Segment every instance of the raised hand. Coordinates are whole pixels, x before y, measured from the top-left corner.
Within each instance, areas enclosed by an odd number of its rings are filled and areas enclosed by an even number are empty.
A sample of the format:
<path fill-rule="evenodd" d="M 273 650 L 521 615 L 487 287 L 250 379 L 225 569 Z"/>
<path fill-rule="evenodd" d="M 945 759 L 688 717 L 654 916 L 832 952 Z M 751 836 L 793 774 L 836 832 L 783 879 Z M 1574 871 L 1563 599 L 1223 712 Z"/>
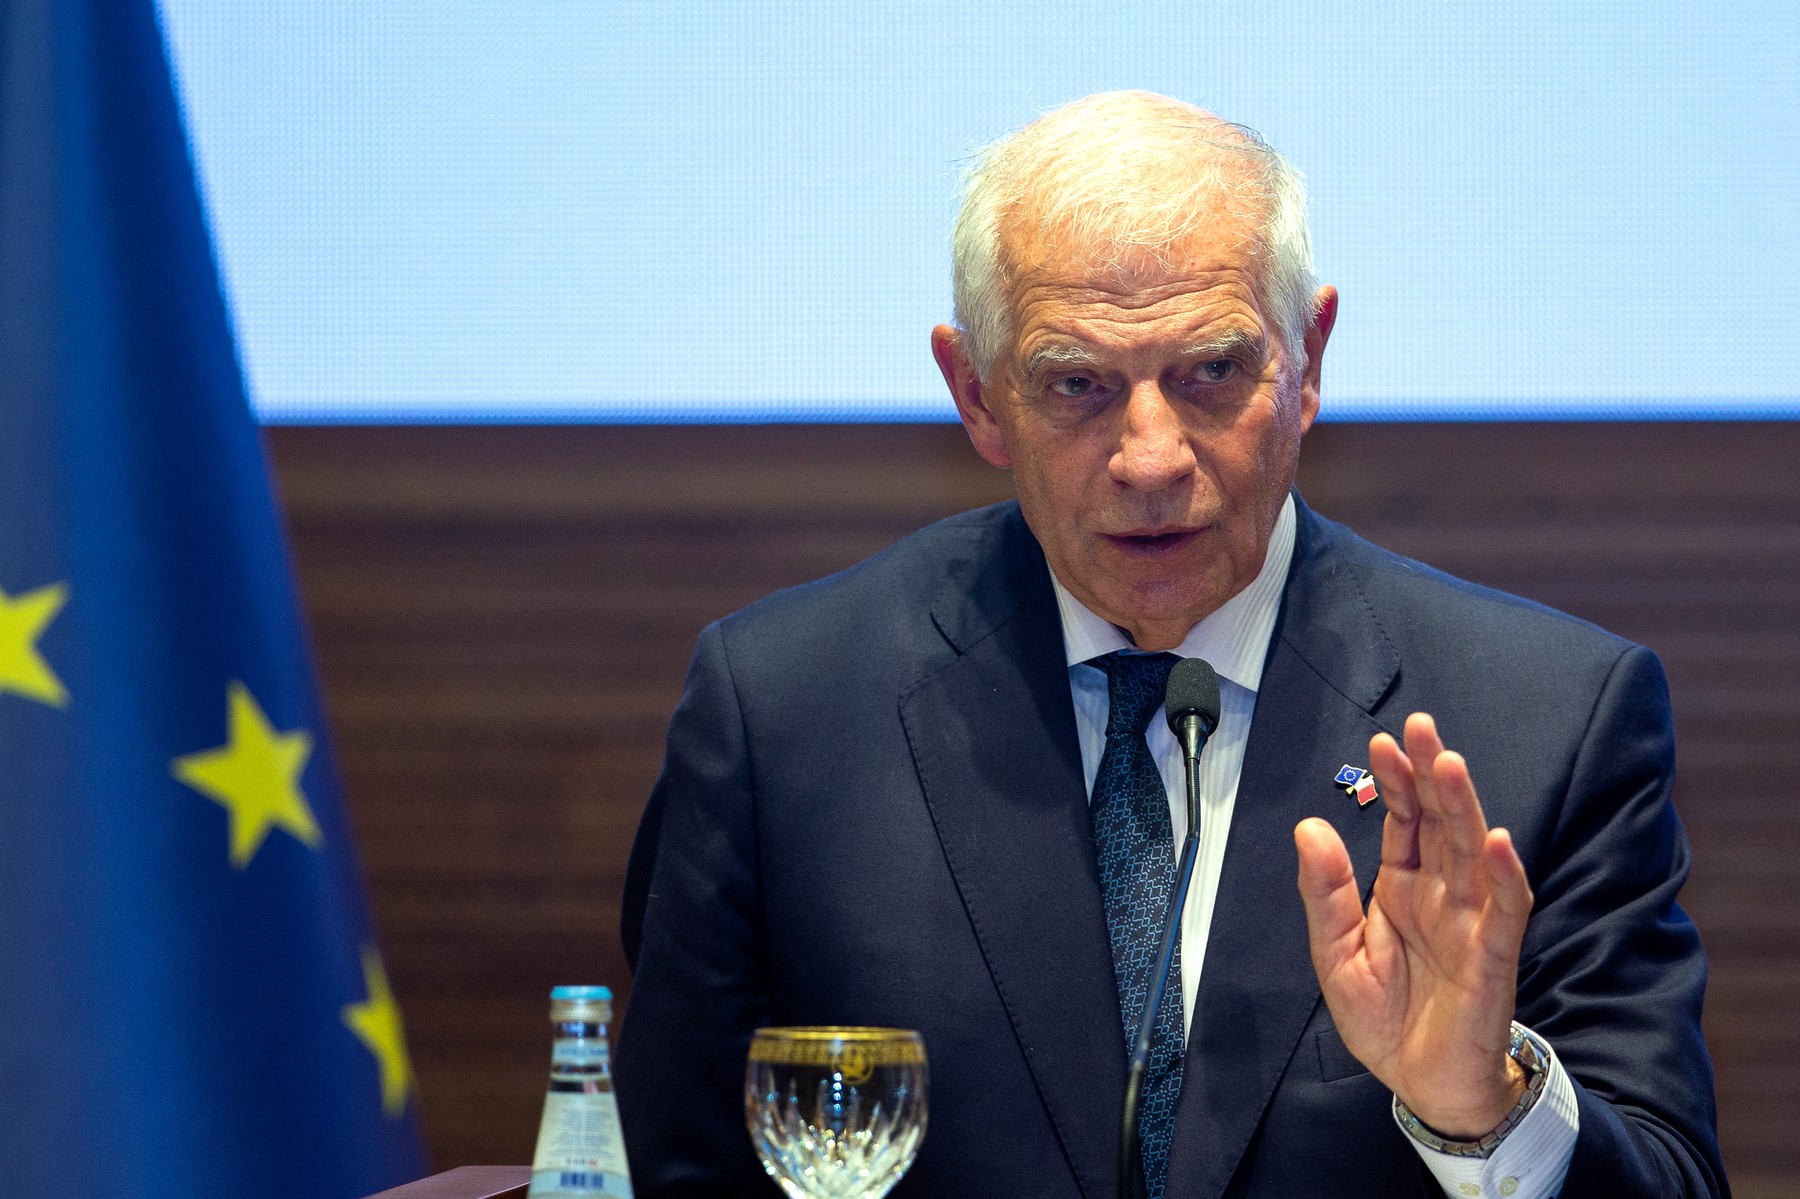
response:
<path fill-rule="evenodd" d="M 1425 1123 L 1450 1139 L 1478 1139 L 1498 1126 L 1523 1093 L 1525 1074 L 1507 1055 L 1520 949 L 1533 899 L 1524 869 L 1505 829 L 1488 829 L 1463 757 L 1444 749 L 1430 715 L 1415 713 L 1406 721 L 1404 750 L 1385 732 L 1370 742 L 1370 765 L 1387 803 L 1380 867 L 1365 916 L 1347 851 L 1332 826 L 1315 817 L 1296 826 L 1300 889 L 1306 910 L 1312 958 L 1327 1005 L 1347 1047 Z"/>

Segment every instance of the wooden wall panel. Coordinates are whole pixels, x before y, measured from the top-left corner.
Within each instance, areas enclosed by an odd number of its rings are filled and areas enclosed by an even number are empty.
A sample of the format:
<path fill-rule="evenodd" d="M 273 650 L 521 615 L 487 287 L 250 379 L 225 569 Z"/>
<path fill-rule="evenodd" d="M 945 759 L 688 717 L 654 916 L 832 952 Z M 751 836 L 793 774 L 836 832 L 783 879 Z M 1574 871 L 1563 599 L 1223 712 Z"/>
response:
<path fill-rule="evenodd" d="M 525 1160 L 532 1145 L 546 1059 L 545 992 L 554 982 L 599 981 L 629 987 L 616 936 L 617 900 L 629 838 L 660 759 L 662 735 L 699 627 L 770 590 L 840 569 L 934 518 L 1008 494 L 1007 478 L 978 463 L 958 429 L 923 425 L 741 428 L 277 428 L 270 438 L 371 893 L 421 1081 L 423 1114 L 438 1166 Z M 1686 900 L 1713 955 L 1707 1024 L 1718 1066 L 1723 1140 L 1740 1197 L 1800 1193 L 1800 1151 L 1789 1131 L 1800 1100 L 1800 872 L 1792 849 L 1800 840 L 1787 755 L 1800 737 L 1800 479 L 1800 425 L 1324 425 L 1308 438 L 1301 483 L 1311 503 L 1397 551 L 1572 611 L 1657 648 L 1670 668 L 1681 741 L 1677 801 L 1697 848 Z"/>

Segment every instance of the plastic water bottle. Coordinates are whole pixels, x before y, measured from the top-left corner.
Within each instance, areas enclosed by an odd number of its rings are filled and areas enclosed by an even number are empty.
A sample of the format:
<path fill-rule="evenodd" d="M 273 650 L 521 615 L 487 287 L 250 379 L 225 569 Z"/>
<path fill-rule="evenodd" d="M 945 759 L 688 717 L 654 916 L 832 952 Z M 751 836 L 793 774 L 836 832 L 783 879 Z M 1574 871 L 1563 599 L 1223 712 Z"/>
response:
<path fill-rule="evenodd" d="M 611 1020 L 611 990 L 601 986 L 558 986 L 551 991 L 552 1057 L 548 1088 L 533 1161 L 529 1199 L 583 1199 L 633 1196 L 615 1094 L 612 1088 L 607 1027 Z"/>

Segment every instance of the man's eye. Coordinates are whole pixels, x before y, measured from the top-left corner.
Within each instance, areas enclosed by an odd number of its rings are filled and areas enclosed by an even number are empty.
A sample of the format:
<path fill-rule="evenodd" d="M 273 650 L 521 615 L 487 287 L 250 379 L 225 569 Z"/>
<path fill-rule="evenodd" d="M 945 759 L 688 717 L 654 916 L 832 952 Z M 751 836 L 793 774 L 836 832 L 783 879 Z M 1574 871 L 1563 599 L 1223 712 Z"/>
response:
<path fill-rule="evenodd" d="M 1069 398 L 1077 398 L 1090 395 L 1100 387 L 1096 381 L 1090 377 L 1075 375 L 1055 379 L 1049 385 L 1050 389 L 1057 394 Z"/>
<path fill-rule="evenodd" d="M 1208 383 L 1221 383 L 1230 379 L 1236 371 L 1236 363 L 1228 358 L 1205 362 L 1194 371 L 1197 381 Z"/>

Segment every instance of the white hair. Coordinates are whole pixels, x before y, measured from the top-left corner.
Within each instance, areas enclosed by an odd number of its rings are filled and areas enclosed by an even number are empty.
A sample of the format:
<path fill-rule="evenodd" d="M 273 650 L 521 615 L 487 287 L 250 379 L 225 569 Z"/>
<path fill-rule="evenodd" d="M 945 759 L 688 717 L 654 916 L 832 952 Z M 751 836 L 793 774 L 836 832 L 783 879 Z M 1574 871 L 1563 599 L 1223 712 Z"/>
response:
<path fill-rule="evenodd" d="M 1314 313 L 1315 276 L 1302 178 L 1258 134 L 1185 103 L 1142 90 L 1097 94 L 1057 109 L 977 152 L 964 179 L 963 198 L 952 237 L 953 301 L 967 356 L 984 382 L 1013 337 L 1003 236 L 1010 222 L 1029 221 L 1038 229 L 1115 267 L 1147 254 L 1168 265 L 1170 251 L 1198 230 L 1212 203 L 1223 197 L 1227 210 L 1252 221 L 1257 233 L 1257 298 L 1269 315 L 1290 364 L 1305 364 L 1304 338 Z"/>

